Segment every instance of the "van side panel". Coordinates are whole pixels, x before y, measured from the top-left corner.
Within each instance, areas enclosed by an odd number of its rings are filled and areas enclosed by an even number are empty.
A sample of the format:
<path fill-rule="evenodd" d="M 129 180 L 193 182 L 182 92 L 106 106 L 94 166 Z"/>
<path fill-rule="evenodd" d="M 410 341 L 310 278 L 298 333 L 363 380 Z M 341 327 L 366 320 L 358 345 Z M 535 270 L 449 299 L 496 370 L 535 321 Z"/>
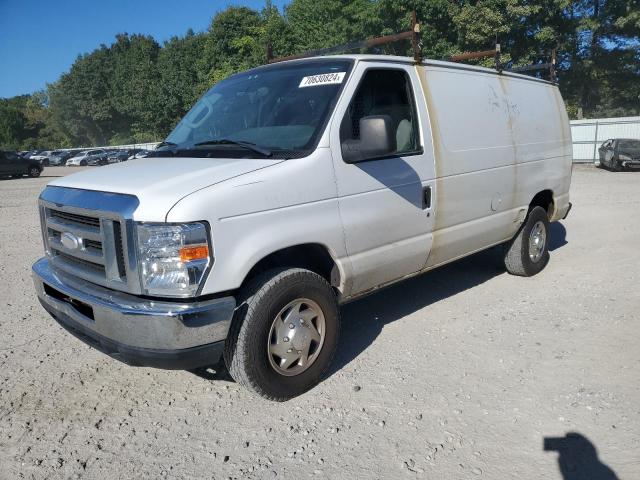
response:
<path fill-rule="evenodd" d="M 522 79 L 513 76 L 434 66 L 418 67 L 429 110 L 436 163 L 437 185 L 436 215 L 433 247 L 426 268 L 435 266 L 509 239 L 517 232 L 533 196 L 541 190 L 550 189 L 566 203 L 570 178 L 570 135 L 565 109 L 556 87 L 544 82 Z"/>
<path fill-rule="evenodd" d="M 554 209 L 551 213 L 551 220 L 556 220 L 562 217 L 568 206 L 571 175 L 572 149 L 570 127 L 563 100 L 557 87 L 553 85 L 510 77 L 504 84 L 505 96 L 511 100 L 512 121 L 514 144 L 516 149 L 517 191 L 516 206 L 526 207 L 537 192 L 546 189 L 552 190 L 554 197 Z"/>

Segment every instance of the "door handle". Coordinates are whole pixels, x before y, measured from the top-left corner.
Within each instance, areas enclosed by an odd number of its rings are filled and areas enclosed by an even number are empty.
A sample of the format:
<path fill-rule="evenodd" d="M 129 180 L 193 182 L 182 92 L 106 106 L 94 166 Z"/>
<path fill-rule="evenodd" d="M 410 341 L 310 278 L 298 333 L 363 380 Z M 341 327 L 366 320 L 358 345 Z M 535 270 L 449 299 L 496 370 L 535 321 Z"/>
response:
<path fill-rule="evenodd" d="M 427 209 L 431 208 L 432 200 L 432 191 L 431 186 L 425 186 L 424 188 L 423 186 L 422 205 L 422 209 Z"/>

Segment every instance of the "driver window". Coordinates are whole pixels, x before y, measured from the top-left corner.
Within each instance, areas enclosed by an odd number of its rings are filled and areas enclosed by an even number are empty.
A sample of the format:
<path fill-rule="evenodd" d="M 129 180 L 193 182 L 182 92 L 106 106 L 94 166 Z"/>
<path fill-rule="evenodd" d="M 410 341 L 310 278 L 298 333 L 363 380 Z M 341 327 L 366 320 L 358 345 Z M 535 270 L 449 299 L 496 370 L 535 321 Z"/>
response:
<path fill-rule="evenodd" d="M 382 69 L 367 70 L 356 93 L 349 106 L 340 127 L 340 141 L 341 145 L 346 140 L 360 140 L 359 129 L 360 121 L 363 117 L 377 115 L 386 115 L 390 117 L 392 122 L 392 129 L 395 133 L 396 149 L 390 156 L 397 156 L 415 153 L 418 149 L 418 125 L 417 118 L 410 81 L 406 73 L 402 70 Z"/>

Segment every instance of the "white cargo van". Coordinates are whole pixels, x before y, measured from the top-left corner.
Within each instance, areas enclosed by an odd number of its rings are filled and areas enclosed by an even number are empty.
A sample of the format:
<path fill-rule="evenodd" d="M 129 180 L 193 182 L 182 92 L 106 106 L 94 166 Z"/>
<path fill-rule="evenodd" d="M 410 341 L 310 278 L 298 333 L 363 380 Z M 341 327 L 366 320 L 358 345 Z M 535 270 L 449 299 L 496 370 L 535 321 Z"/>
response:
<path fill-rule="evenodd" d="M 548 260 L 549 224 L 568 215 L 572 152 L 568 119 L 557 85 L 538 79 L 482 68 L 436 61 L 415 62 L 405 57 L 350 55 L 304 59 L 265 66 L 229 77 L 206 93 L 150 158 L 85 171 L 52 181 L 41 194 L 39 203 L 46 256 L 33 265 L 35 286 L 42 305 L 60 324 L 87 343 L 129 364 L 181 369 L 211 365 L 223 358 L 234 379 L 264 397 L 283 401 L 310 389 L 321 379 L 336 349 L 340 324 L 339 304 L 492 246 L 503 245 L 506 271 L 527 277 L 542 271 Z"/>

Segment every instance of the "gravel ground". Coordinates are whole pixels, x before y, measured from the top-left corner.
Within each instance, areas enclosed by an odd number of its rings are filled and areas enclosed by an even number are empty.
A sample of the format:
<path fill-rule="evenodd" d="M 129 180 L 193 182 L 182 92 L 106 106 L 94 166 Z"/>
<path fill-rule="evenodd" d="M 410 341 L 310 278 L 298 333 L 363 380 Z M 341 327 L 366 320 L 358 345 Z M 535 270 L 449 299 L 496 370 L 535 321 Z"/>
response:
<path fill-rule="evenodd" d="M 172 371 L 128 367 L 86 346 L 59 328 L 37 303 L 30 276 L 30 266 L 42 253 L 36 206 L 37 195 L 52 175 L 63 175 L 72 169 L 48 168 L 41 179 L 0 180 L 0 283 L 0 478 L 335 478 L 560 479 L 587 478 L 640 478 L 640 302 L 640 174 L 607 172 L 584 166 L 574 168 L 572 191 L 573 210 L 567 220 L 553 225 L 551 262 L 543 273 L 530 279 L 512 277 L 502 271 L 498 250 L 490 250 L 393 287 L 343 307 L 344 328 L 339 353 L 328 379 L 309 393 L 281 405 L 257 399 L 229 380 L 224 373 Z"/>

